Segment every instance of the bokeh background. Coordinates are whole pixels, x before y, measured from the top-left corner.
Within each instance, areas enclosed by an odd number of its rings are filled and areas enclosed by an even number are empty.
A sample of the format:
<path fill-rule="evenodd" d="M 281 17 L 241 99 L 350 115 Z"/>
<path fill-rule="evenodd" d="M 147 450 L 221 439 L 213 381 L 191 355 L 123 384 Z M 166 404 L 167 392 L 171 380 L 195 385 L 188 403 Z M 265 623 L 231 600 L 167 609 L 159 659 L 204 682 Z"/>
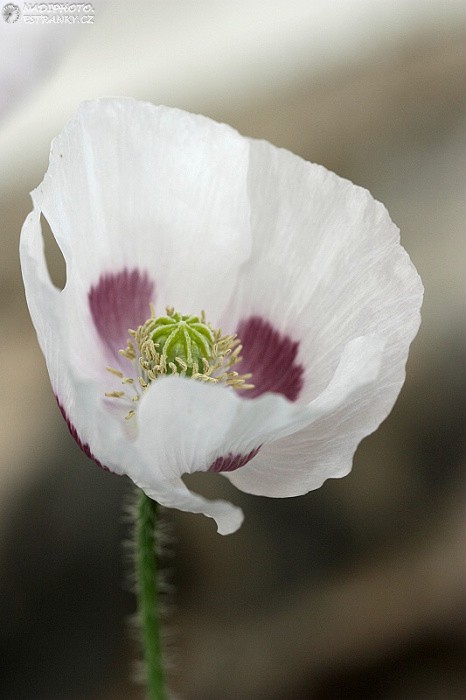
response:
<path fill-rule="evenodd" d="M 6 23 L 0 16 L 0 312 L 1 316 L 0 613 L 0 697 L 6 700 L 111 700 L 143 698 L 142 689 L 131 681 L 138 649 L 129 627 L 135 604 L 131 586 L 126 509 L 133 493 L 129 481 L 100 471 L 76 448 L 58 412 L 25 303 L 17 253 L 20 228 L 30 208 L 29 191 L 39 183 L 46 168 L 50 142 L 85 97 L 125 95 L 200 112 L 321 163 L 368 189 L 388 207 L 426 287 L 423 322 L 409 359 L 406 384 L 389 419 L 358 448 L 351 475 L 299 499 L 275 500 L 241 495 L 220 478 L 196 477 L 194 486 L 208 495 L 224 495 L 243 507 L 247 519 L 239 533 L 222 539 L 207 518 L 165 511 L 167 606 L 172 688 L 185 700 L 326 700 L 356 698 L 457 700 L 464 697 L 464 454 L 462 450 L 462 271 L 464 256 L 464 3 L 454 0 L 138 0 L 94 0 L 92 25 Z M 47 232 L 48 253 L 53 280 L 63 281 L 63 263 Z"/>

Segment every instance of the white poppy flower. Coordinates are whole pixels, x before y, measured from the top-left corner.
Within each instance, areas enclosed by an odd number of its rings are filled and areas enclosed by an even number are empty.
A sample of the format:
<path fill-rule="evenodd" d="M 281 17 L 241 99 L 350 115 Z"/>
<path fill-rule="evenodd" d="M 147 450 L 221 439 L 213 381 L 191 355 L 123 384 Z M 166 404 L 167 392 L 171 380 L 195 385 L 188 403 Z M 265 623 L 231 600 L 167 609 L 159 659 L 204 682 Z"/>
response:
<path fill-rule="evenodd" d="M 408 349 L 419 325 L 422 284 L 384 207 L 364 190 L 322 168 L 267 143 L 241 137 L 235 130 L 200 116 L 121 98 L 86 102 L 52 145 L 49 168 L 41 185 L 32 193 L 34 207 L 24 223 L 21 239 L 21 261 L 28 304 L 58 403 L 76 441 L 89 456 L 106 469 L 126 475 L 162 505 L 211 516 L 223 535 L 234 531 L 242 524 L 242 511 L 225 501 L 210 501 L 189 491 L 181 475 L 198 471 L 220 472 L 244 492 L 275 497 L 297 496 L 319 487 L 325 479 L 348 474 L 358 442 L 376 429 L 391 409 L 403 383 Z M 51 283 L 44 257 L 40 219 L 43 212 L 66 260 L 67 280 L 62 292 Z M 170 339 L 159 330 L 165 324 L 181 335 Z M 235 333 L 243 346 L 240 361 L 234 364 L 238 350 Z M 220 341 L 219 328 L 229 336 Z"/>

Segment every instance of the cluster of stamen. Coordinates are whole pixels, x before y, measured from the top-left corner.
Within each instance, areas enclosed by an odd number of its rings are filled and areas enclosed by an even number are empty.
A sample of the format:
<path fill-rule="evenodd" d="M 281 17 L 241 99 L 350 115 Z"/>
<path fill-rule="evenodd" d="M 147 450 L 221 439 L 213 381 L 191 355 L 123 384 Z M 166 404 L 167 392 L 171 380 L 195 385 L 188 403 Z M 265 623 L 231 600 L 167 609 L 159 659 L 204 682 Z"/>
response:
<path fill-rule="evenodd" d="M 105 393 L 106 397 L 137 401 L 150 384 L 160 377 L 168 375 L 176 375 L 210 383 L 219 383 L 241 390 L 253 388 L 254 384 L 247 383 L 252 374 L 240 374 L 232 368 L 241 361 L 242 344 L 236 335 L 223 335 L 221 330 L 216 330 L 206 321 L 204 312 L 199 316 L 183 316 L 170 307 L 166 307 L 166 315 L 157 318 L 151 303 L 151 317 L 136 330 L 128 329 L 129 337 L 126 348 L 119 350 L 120 354 L 133 364 L 137 380 L 126 376 L 120 370 L 110 367 L 106 370 L 121 379 L 122 385 L 131 385 L 135 394 L 130 398 L 124 390 Z M 135 415 L 135 410 L 131 409 L 126 416 L 126 420 Z"/>

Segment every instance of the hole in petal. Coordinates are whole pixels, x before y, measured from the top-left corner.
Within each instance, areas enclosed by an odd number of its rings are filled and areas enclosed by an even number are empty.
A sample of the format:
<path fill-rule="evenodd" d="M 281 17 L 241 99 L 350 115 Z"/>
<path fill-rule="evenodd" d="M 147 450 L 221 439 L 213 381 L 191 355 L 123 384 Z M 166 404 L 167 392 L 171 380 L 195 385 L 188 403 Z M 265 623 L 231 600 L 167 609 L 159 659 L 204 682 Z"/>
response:
<path fill-rule="evenodd" d="M 88 296 L 91 314 L 98 333 L 102 341 L 108 348 L 116 359 L 120 359 L 118 351 L 126 346 L 129 328 L 135 329 L 144 323 L 150 314 L 149 304 L 154 301 L 154 293 L 155 285 L 146 272 L 137 269 L 129 270 L 125 269 L 119 272 L 110 272 L 102 274 L 97 284 L 91 287 Z"/>
<path fill-rule="evenodd" d="M 235 369 L 242 374 L 251 372 L 254 388 L 244 394 L 244 398 L 253 398 L 259 396 L 265 392 L 273 392 L 281 394 L 290 401 L 296 401 L 303 386 L 304 367 L 296 362 L 299 347 L 299 343 L 275 330 L 267 320 L 254 316 L 240 322 L 237 333 L 243 345 L 242 360 Z"/>
<path fill-rule="evenodd" d="M 182 480 L 190 490 L 210 500 L 222 499 L 234 503 L 238 503 L 238 498 L 242 498 L 238 494 L 238 490 L 226 478 L 222 477 L 219 472 L 195 472 L 191 474 L 186 474 L 182 475 Z"/>
<path fill-rule="evenodd" d="M 64 288 L 66 281 L 66 264 L 62 253 L 56 241 L 46 217 L 41 213 L 40 218 L 41 229 L 44 242 L 44 253 L 49 274 L 54 285 L 61 290 Z"/>

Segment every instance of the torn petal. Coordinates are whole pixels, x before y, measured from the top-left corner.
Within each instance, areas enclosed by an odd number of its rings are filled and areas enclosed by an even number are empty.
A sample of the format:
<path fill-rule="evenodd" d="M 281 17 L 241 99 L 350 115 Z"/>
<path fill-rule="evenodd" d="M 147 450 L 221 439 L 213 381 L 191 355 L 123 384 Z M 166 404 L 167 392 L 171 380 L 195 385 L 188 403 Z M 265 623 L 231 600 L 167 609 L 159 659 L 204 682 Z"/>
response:
<path fill-rule="evenodd" d="M 223 500 L 209 500 L 189 490 L 181 479 L 163 482 L 149 486 L 141 482 L 136 481 L 137 485 L 151 498 L 166 507 L 179 509 L 186 512 L 203 514 L 215 520 L 219 534 L 225 535 L 234 533 L 242 524 L 244 517 L 241 509 Z"/>

